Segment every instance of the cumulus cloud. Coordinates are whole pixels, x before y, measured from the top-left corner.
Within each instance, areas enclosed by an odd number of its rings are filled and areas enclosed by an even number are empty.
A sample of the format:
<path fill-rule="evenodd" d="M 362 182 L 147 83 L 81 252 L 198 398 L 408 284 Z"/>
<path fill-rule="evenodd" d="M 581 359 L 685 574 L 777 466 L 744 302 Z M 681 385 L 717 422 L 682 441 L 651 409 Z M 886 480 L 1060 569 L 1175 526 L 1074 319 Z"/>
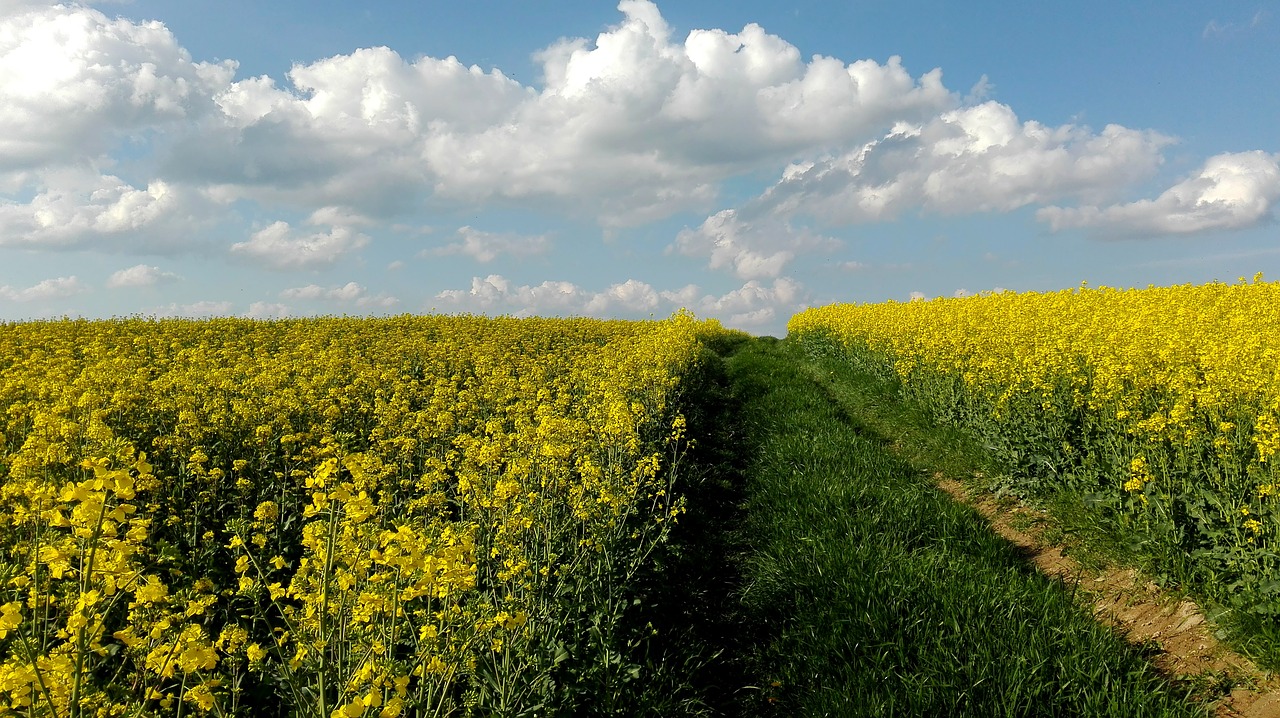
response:
<path fill-rule="evenodd" d="M 61 277 L 44 280 L 32 286 L 23 288 L 16 288 L 8 285 L 0 286 L 0 299 L 13 302 L 24 303 L 43 300 L 62 298 L 88 291 L 88 287 L 73 275 L 66 277 Z"/>
<path fill-rule="evenodd" d="M 593 315 L 602 315 L 616 308 L 624 311 L 633 312 L 649 311 L 657 308 L 661 301 L 659 293 L 649 284 L 634 279 L 630 279 L 625 282 L 613 285 L 607 289 L 592 296 L 584 307 L 586 312 Z"/>
<path fill-rule="evenodd" d="M 397 298 L 384 294 L 370 295 L 365 287 L 355 282 L 350 282 L 344 285 L 328 288 L 313 284 L 302 287 L 286 289 L 279 294 L 284 299 L 319 300 L 354 305 L 361 308 L 388 308 L 399 303 Z"/>
<path fill-rule="evenodd" d="M 580 311 L 587 294 L 574 283 L 562 281 L 547 281 L 535 286 L 529 285 L 517 286 L 502 275 L 492 274 L 485 277 L 473 277 L 470 289 L 444 290 L 436 295 L 436 299 L 449 305 L 482 310 L 491 310 L 495 308 L 518 306 L 517 315 L 525 316 L 547 312 L 568 311 Z"/>
<path fill-rule="evenodd" d="M 144 264 L 137 265 L 117 271 L 111 274 L 106 283 L 107 288 L 141 287 L 154 286 L 161 283 L 174 281 L 179 279 L 178 275 L 162 270 L 158 267 Z"/>
<path fill-rule="evenodd" d="M 44 4 L 12 7 L 0 16 L 0 117 L 0 169 L 33 168 L 104 154 L 121 134 L 193 120 L 214 109 L 212 97 L 226 87 L 234 73 L 235 63 L 195 63 L 165 26 L 158 22 L 135 23 L 122 19 L 111 19 L 96 10 L 78 6 Z"/>
<path fill-rule="evenodd" d="M 325 206 L 314 210 L 306 221 L 306 224 L 314 226 L 323 225 L 332 225 L 350 227 L 369 226 L 377 224 L 376 220 L 341 207 Z"/>
<path fill-rule="evenodd" d="M 151 222 L 141 204 L 161 214 L 180 186 L 218 203 L 246 200 L 311 211 L 310 225 L 335 227 L 330 233 L 296 236 L 280 222 L 232 250 L 280 268 L 321 267 L 365 241 L 352 229 L 424 206 L 518 201 L 591 216 L 607 227 L 636 225 L 684 211 L 710 209 L 724 179 L 827 151 L 830 156 L 798 162 L 731 227 L 712 217 L 677 246 L 682 253 L 706 257 L 743 278 L 776 276 L 798 250 L 792 228 L 778 224 L 779 246 L 747 239 L 764 216 L 806 213 L 831 224 L 889 219 L 912 207 L 942 212 L 1001 211 L 1068 198 L 1093 203 L 1154 172 L 1167 137 L 1112 125 L 1097 133 L 1071 124 L 1056 128 L 1019 120 L 1010 108 L 991 101 L 968 107 L 942 84 L 940 70 L 913 76 L 896 56 L 884 62 L 802 56 L 797 48 L 753 23 L 736 32 L 699 28 L 679 37 L 649 0 L 622 0 L 620 22 L 591 38 L 564 38 L 534 55 L 543 75 L 537 88 L 448 57 L 407 59 L 385 47 L 368 48 L 293 67 L 281 81 L 265 76 L 234 80 L 235 63 L 195 63 L 162 23 L 113 20 L 85 6 L 48 6 L 12 13 L 0 23 L 0 155 L 13 164 L 0 186 L 24 186 L 19 169 L 84 163 L 110 149 L 121 136 L 158 128 L 160 176 L 137 188 L 115 178 L 117 198 L 94 199 L 50 191 L 37 199 L 81 223 L 42 225 L 39 203 L 0 205 L 26 242 L 74 244 L 96 222 L 120 228 Z M 488 261 L 518 247 L 470 228 L 442 250 Z M 123 205 L 108 213 L 102 203 Z"/>
<path fill-rule="evenodd" d="M 1154 199 L 1107 206 L 1047 207 L 1038 210 L 1037 217 L 1048 224 L 1053 231 L 1074 228 L 1086 228 L 1106 234 L 1142 236 L 1181 235 L 1211 231 L 1247 228 L 1273 219 L 1272 209 L 1280 198 L 1280 154 L 1272 155 L 1259 151 L 1220 154 L 1208 159 L 1198 171 L 1174 185 Z"/>
<path fill-rule="evenodd" d="M 729 269 L 737 276 L 744 279 L 778 276 L 787 264 L 801 251 L 828 250 L 840 246 L 837 240 L 816 234 L 809 230 L 793 228 L 788 222 L 772 217 L 764 217 L 754 220 L 743 219 L 736 210 L 728 209 L 710 216 L 696 229 L 685 229 L 679 232 L 674 243 L 668 250 L 688 256 L 708 257 L 711 269 Z"/>
<path fill-rule="evenodd" d="M 233 82 L 214 98 L 220 112 L 178 142 L 165 160 L 166 170 L 176 176 L 214 183 L 225 197 L 253 197 L 303 206 L 323 205 L 362 215 L 384 217 L 403 211 L 431 193 L 434 177 L 423 151 L 429 138 L 447 135 L 455 124 L 484 127 L 501 122 L 529 91 L 496 71 L 488 73 L 463 65 L 452 57 L 443 60 L 425 57 L 411 63 L 386 47 L 362 49 L 307 65 L 295 65 L 288 74 L 289 86 L 279 86 L 274 79 L 264 76 Z"/>
<path fill-rule="evenodd" d="M 631 314 L 666 313 L 682 308 L 692 309 L 701 316 L 721 318 L 731 326 L 754 327 L 770 323 L 803 307 L 805 289 L 793 279 L 781 278 L 767 284 L 754 280 L 722 295 L 706 294 L 693 285 L 670 291 L 659 291 L 647 283 L 634 279 L 613 285 L 602 291 L 593 291 L 568 281 L 549 281 L 536 285 L 517 285 L 501 275 L 493 274 L 486 277 L 473 277 L 470 289 L 446 290 L 436 295 L 436 301 L 461 310 L 511 313 L 517 316 L 550 315 L 598 315 L 622 312 Z"/>
<path fill-rule="evenodd" d="M 709 257 L 711 268 L 729 269 L 744 280 L 777 276 L 801 252 L 833 249 L 839 242 L 793 226 L 794 217 L 808 217 L 828 226 L 891 220 L 909 211 L 927 211 L 946 214 L 1010 210 L 1068 197 L 1090 202 L 1109 196 L 1155 173 L 1162 161 L 1161 151 L 1173 140 L 1157 133 L 1109 125 L 1099 132 L 1073 125 L 1049 127 L 1033 121 L 1020 121 L 1010 107 L 994 101 L 945 112 L 922 124 L 898 123 L 886 135 L 842 154 L 791 164 L 773 186 L 738 209 L 724 210 L 708 217 L 699 228 L 682 230 L 672 248 L 685 255 Z M 852 270 L 865 268 L 856 262 L 839 266 Z"/>
<path fill-rule="evenodd" d="M 313 232 L 309 234 L 301 234 L 284 221 L 278 221 L 252 234 L 249 241 L 232 244 L 230 250 L 233 254 L 259 261 L 270 267 L 278 269 L 308 269 L 331 266 L 348 254 L 366 246 L 370 240 L 366 235 L 358 233 L 348 227 L 334 226 L 327 232 Z"/>
<path fill-rule="evenodd" d="M 422 251 L 422 256 L 438 256 L 461 255 L 468 256 L 481 263 L 488 263 L 500 257 L 513 258 L 524 258 L 547 254 L 551 249 L 551 243 L 548 235 L 523 235 L 515 233 L 494 233 L 477 230 L 469 226 L 463 226 L 457 230 L 456 235 L 459 241 L 436 248 Z"/>
<path fill-rule="evenodd" d="M 252 302 L 244 317 L 254 319 L 268 319 L 286 317 L 290 315 L 290 308 L 285 304 L 258 301 L 260 302 Z"/>
<path fill-rule="evenodd" d="M 234 305 L 229 301 L 203 300 L 191 303 L 173 303 L 153 309 L 149 314 L 159 317 L 175 317 L 192 318 L 218 316 L 227 316 L 232 313 Z"/>
<path fill-rule="evenodd" d="M 625 225 L 706 203 L 715 193 L 714 183 L 729 175 L 816 145 L 838 144 L 867 135 L 898 119 L 926 117 L 953 102 L 937 71 L 913 78 L 895 57 L 883 65 L 868 60 L 847 64 L 834 58 L 816 57 L 806 64 L 795 47 L 751 24 L 735 35 L 721 30 L 696 30 L 678 41 L 652 2 L 625 0 L 619 5 L 625 20 L 590 42 L 583 39 L 563 40 L 538 54 L 544 77 L 544 90 L 521 104 L 513 114 L 516 122 L 429 143 L 427 156 L 440 171 L 437 191 L 462 196 L 559 197 L 600 196 L 609 221 Z"/>
<path fill-rule="evenodd" d="M 113 175 L 102 175 L 88 170 L 72 168 L 41 173 L 38 190 L 28 202 L 19 202 L 0 198 L 0 246 L 46 249 L 92 248 L 119 251 L 143 249 L 170 250 L 189 244 L 188 233 L 204 220 L 207 202 L 197 193 L 161 180 L 150 181 L 145 188 L 138 188 Z"/>
<path fill-rule="evenodd" d="M 565 39 L 536 54 L 543 76 L 542 88 L 525 87 L 499 72 L 464 66 L 453 57 L 406 60 L 388 48 L 370 48 L 292 68 L 285 86 L 266 76 L 229 83 L 213 97 L 220 112 L 178 145 L 165 164 L 174 177 L 217 183 L 228 196 L 266 197 L 303 204 L 343 207 L 380 217 L 426 197 L 445 202 L 481 202 L 497 198 L 530 201 L 555 200 L 570 211 L 588 211 L 606 225 L 634 224 L 711 202 L 719 180 L 816 146 L 835 145 L 874 135 L 895 121 L 923 119 L 955 103 L 936 70 L 915 78 L 896 57 L 884 63 L 816 57 L 805 63 L 795 47 L 751 24 L 736 34 L 718 30 L 697 30 L 676 38 L 651 1 L 625 0 L 619 6 L 623 21 L 592 39 Z"/>
<path fill-rule="evenodd" d="M 1010 107 L 993 101 L 944 113 L 922 125 L 898 124 L 885 136 L 838 156 L 790 165 L 775 185 L 745 207 L 745 211 L 782 215 L 807 214 L 832 225 L 890 220 L 911 209 L 953 214 L 986 211 L 1006 211 L 1067 197 L 1099 199 L 1152 175 L 1162 161 L 1161 150 L 1173 140 L 1157 133 L 1109 125 L 1098 133 L 1073 124 L 1052 128 L 1033 121 L 1020 122 Z"/>
<path fill-rule="evenodd" d="M 707 295 L 697 305 L 704 315 L 726 318 L 730 326 L 749 327 L 764 325 L 784 316 L 789 316 L 803 307 L 804 287 L 794 279 L 783 277 L 766 284 L 756 280 L 749 281 L 740 288 L 718 297 Z"/>
<path fill-rule="evenodd" d="M 697 288 L 693 286 L 675 292 L 659 291 L 646 282 L 633 279 L 614 284 L 602 291 L 593 291 L 566 281 L 548 281 L 535 285 L 517 285 L 501 275 L 493 274 L 483 278 L 473 277 L 470 289 L 442 291 L 435 298 L 447 305 L 469 310 L 510 312 L 518 316 L 549 315 L 604 315 L 616 312 L 632 314 L 643 314 L 673 305 L 677 308 L 692 303 L 681 300 L 696 298 Z"/>

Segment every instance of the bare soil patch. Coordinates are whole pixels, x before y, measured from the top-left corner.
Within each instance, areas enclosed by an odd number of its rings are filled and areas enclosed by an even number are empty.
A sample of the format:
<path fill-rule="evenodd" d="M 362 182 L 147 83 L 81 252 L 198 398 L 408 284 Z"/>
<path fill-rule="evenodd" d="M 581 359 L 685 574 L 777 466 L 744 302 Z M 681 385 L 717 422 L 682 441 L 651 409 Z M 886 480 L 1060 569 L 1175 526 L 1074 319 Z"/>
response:
<path fill-rule="evenodd" d="M 1063 546 L 1044 541 L 1044 513 L 1022 505 L 1005 506 L 988 494 L 971 495 L 958 480 L 935 476 L 939 487 L 957 500 L 977 509 L 1001 536 L 1018 547 L 1041 572 L 1074 587 L 1082 601 L 1088 602 L 1099 620 L 1120 630 L 1131 642 L 1160 648 L 1153 660 L 1159 669 L 1175 679 L 1197 682 L 1205 686 L 1235 685 L 1215 706 L 1214 718 L 1280 718 L 1280 678 L 1264 671 L 1220 642 L 1199 607 L 1192 601 L 1172 596 L 1130 568 L 1115 567 L 1102 570 L 1087 568 L 1063 552 Z"/>

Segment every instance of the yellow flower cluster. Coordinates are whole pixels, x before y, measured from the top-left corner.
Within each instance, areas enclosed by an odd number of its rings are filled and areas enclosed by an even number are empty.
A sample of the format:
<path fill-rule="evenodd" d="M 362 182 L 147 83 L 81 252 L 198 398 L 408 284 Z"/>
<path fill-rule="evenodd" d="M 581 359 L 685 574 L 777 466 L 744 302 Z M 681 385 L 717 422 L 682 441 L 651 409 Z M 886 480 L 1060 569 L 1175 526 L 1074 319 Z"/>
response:
<path fill-rule="evenodd" d="M 1223 574 L 1269 586 L 1257 575 L 1280 571 L 1280 566 L 1257 566 L 1256 559 L 1280 548 L 1279 514 L 1269 488 L 1276 483 L 1280 425 L 1280 283 L 1264 282 L 1259 274 L 1252 282 L 1123 290 L 1087 287 L 1048 293 L 1000 293 L 961 298 L 865 305 L 834 305 L 807 310 L 790 319 L 789 333 L 812 346 L 833 349 L 871 369 L 900 379 L 906 392 L 931 407 L 940 418 L 972 427 L 1020 472 L 1021 490 L 1033 494 L 1067 488 L 1096 495 L 1105 493 L 1151 523 L 1150 530 L 1178 537 L 1179 549 L 1218 557 Z M 1240 509 L 1248 507 L 1253 517 L 1242 522 Z M 1037 487 L 1047 472 L 1053 485 Z M 1266 599 L 1280 607 L 1280 592 Z"/>
<path fill-rule="evenodd" d="M 550 686 L 570 616 L 591 614 L 651 552 L 684 507 L 671 486 L 685 428 L 678 396 L 701 355 L 700 336 L 719 327 L 682 313 L 656 323 L 455 317 L 331 318 L 260 322 L 239 319 L 70 321 L 0 324 L 0 715 L 159 715 L 182 712 L 252 715 L 254 706 L 283 703 L 295 715 L 335 716 L 449 715 L 516 687 Z"/>

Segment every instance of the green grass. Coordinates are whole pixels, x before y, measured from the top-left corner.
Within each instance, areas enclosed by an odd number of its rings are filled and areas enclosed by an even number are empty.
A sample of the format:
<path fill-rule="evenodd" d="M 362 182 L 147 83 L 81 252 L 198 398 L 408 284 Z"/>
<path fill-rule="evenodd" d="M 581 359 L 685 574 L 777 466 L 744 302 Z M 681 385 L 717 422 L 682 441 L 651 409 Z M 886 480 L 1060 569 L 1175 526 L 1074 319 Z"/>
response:
<path fill-rule="evenodd" d="M 1257 664 L 1273 671 L 1280 669 L 1280 625 L 1245 612 L 1228 610 L 1209 597 L 1189 592 L 1184 586 L 1194 570 L 1186 554 L 1151 541 L 1138 526 L 1127 525 L 1092 504 L 1093 498 L 1067 490 L 1046 493 L 1029 500 L 1048 513 L 1041 527 L 1043 541 L 1063 547 L 1083 568 L 1100 570 L 1120 566 L 1135 568 L 1166 588 L 1172 598 L 1188 597 L 1198 602 L 1221 630 L 1219 638 Z M 853 368 L 848 358 L 819 350 L 799 366 L 847 413 L 852 423 L 866 435 L 876 437 L 911 467 L 961 481 L 973 492 L 999 491 L 1004 470 L 970 433 L 952 426 L 939 425 L 922 408 L 902 399 L 898 383 Z"/>
<path fill-rule="evenodd" d="M 738 634 L 724 645 L 719 678 L 743 684 L 706 686 L 722 693 L 717 714 L 789 716 L 1070 716 L 1177 716 L 1206 714 L 1187 699 L 1189 689 L 1172 686 L 1156 672 L 1141 652 L 1092 619 L 1064 586 L 1030 569 L 1017 550 L 994 534 L 976 512 L 952 501 L 932 484 L 932 473 L 965 470 L 980 464 L 981 451 L 941 432 L 917 436 L 908 413 L 885 388 L 857 387 L 849 370 L 806 358 L 794 345 L 765 338 L 744 345 L 726 359 L 735 412 L 719 438 L 732 441 L 741 459 L 741 512 L 735 537 L 720 545 L 734 568 L 721 581 L 734 597 L 702 617 L 709 626 L 736 625 Z M 877 412 L 858 411 L 859 402 L 880 403 Z"/>

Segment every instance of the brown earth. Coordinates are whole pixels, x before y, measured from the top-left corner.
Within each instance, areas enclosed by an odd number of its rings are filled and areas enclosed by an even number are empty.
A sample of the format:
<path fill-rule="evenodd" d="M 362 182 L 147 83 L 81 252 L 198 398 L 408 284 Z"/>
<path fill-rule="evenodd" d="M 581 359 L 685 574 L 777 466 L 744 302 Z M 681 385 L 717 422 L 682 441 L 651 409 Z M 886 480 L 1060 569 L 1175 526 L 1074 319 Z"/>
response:
<path fill-rule="evenodd" d="M 1214 704 L 1214 718 L 1280 718 L 1280 677 L 1260 669 L 1248 659 L 1230 650 L 1216 638 L 1200 607 L 1190 600 L 1173 597 L 1131 569 L 1115 568 L 1099 570 L 1086 567 L 1043 539 L 1046 514 L 1025 506 L 1003 504 L 987 493 L 971 494 L 959 481 L 937 475 L 938 486 L 957 500 L 977 509 L 1000 535 L 1021 549 L 1042 573 L 1074 586 L 1082 600 L 1090 602 L 1098 619 L 1120 630 L 1133 643 L 1159 646 L 1159 653 L 1152 659 L 1158 668 L 1175 679 L 1197 682 L 1207 686 L 1228 684 L 1236 687 Z"/>

